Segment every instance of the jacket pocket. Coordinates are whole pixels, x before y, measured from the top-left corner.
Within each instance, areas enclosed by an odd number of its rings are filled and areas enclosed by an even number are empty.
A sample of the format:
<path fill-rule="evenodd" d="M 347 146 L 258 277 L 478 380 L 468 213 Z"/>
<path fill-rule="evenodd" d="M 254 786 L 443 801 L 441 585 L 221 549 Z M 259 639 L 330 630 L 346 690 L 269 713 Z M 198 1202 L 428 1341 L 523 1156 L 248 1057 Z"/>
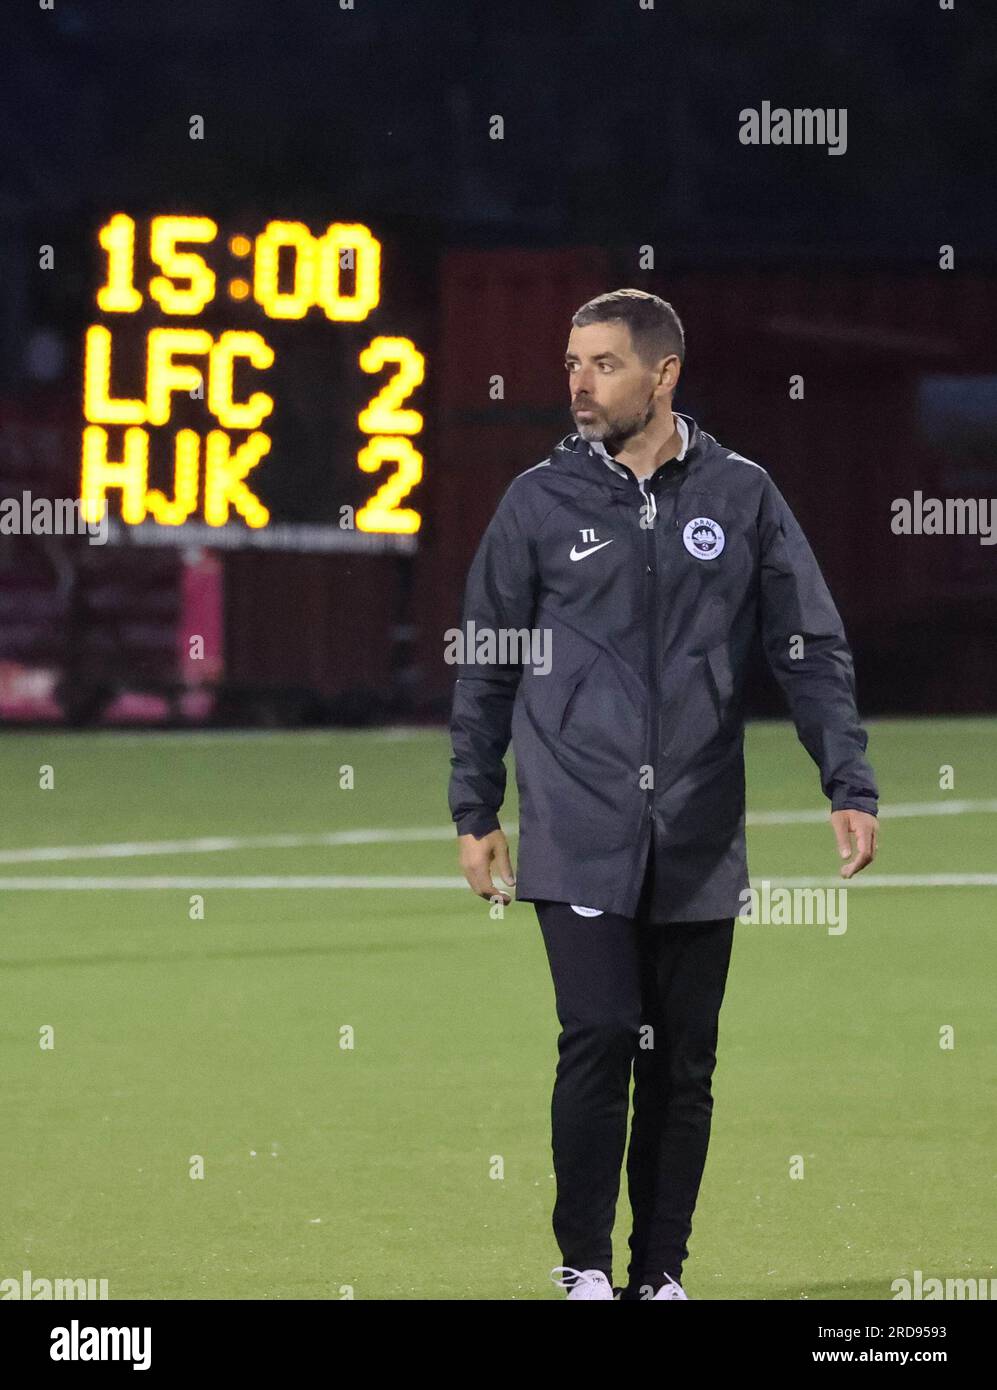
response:
<path fill-rule="evenodd" d="M 557 664 L 544 674 L 536 674 L 528 670 L 524 674 L 522 683 L 524 700 L 538 727 L 553 735 L 558 734 L 563 725 L 568 709 L 584 679 L 599 655 L 597 650 L 585 653 L 579 663 L 576 655 L 576 664 L 563 671 Z"/>
<path fill-rule="evenodd" d="M 706 651 L 706 659 L 714 702 L 718 719 L 722 727 L 730 714 L 735 692 L 733 672 L 731 666 L 727 643 L 725 642 Z"/>
<path fill-rule="evenodd" d="M 596 651 L 573 676 L 567 687 L 566 692 L 562 692 L 563 701 L 558 726 L 558 733 L 563 732 L 577 695 L 586 677 L 598 658 L 600 652 Z"/>

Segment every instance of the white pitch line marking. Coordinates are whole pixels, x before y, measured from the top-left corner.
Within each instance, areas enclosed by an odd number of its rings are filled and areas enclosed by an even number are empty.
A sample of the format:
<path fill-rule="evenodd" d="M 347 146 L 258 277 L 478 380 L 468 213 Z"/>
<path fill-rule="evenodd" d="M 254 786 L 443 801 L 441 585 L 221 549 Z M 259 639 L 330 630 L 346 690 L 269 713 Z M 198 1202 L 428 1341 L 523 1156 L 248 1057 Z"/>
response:
<path fill-rule="evenodd" d="M 223 890 L 337 890 L 341 889 L 408 890 L 448 890 L 469 888 L 464 878 L 439 876 L 433 877 L 320 875 L 234 877 L 230 876 L 182 877 L 171 876 L 115 877 L 0 877 L 0 891 L 130 891 L 173 890 L 184 891 Z M 954 873 L 915 875 L 858 875 L 848 880 L 832 877 L 754 878 L 750 882 L 757 887 L 766 881 L 773 887 L 802 888 L 904 888 L 997 886 L 997 873 Z"/>
<path fill-rule="evenodd" d="M 881 807 L 879 819 L 883 820 L 997 812 L 997 799 L 963 800 L 954 799 L 949 801 L 931 802 L 901 803 Z M 829 814 L 828 810 L 812 809 L 814 810 L 760 812 L 748 813 L 745 820 L 748 826 L 759 826 L 827 822 Z"/>
<path fill-rule="evenodd" d="M 215 836 L 184 840 L 115 843 L 72 847 L 41 847 L 0 851 L 0 864 L 142 857 L 163 855 L 209 853 L 234 850 L 321 847 L 447 840 L 455 838 L 454 826 L 442 827 L 387 829 L 358 829 L 334 832 L 256 836 Z"/>
<path fill-rule="evenodd" d="M 849 879 L 837 877 L 797 877 L 775 878 L 768 880 L 774 886 L 792 888 L 896 888 L 997 886 L 997 873 L 940 873 L 917 875 L 868 874 L 863 870 Z M 764 877 L 751 877 L 751 885 L 759 885 L 764 881 Z"/>
<path fill-rule="evenodd" d="M 453 825 L 432 827 L 356 829 L 330 832 L 249 836 L 216 836 L 145 842 L 127 842 L 78 846 L 34 847 L 0 850 L 0 864 L 19 864 L 98 859 L 140 858 L 165 855 L 211 853 L 249 849 L 283 849 L 425 842 L 454 840 L 456 833 Z M 904 818 L 997 813 L 997 799 L 957 800 L 952 801 L 903 803 L 881 807 L 880 820 Z M 828 823 L 828 812 L 824 808 L 748 813 L 745 820 L 748 827 L 818 823 Z M 510 821 L 504 828 L 507 836 L 518 836 L 518 824 Z"/>
<path fill-rule="evenodd" d="M 469 886 L 463 878 L 444 876 L 415 878 L 403 876 L 299 875 L 273 876 L 256 875 L 252 876 L 207 876 L 200 878 L 187 876 L 97 877 L 62 876 L 46 877 L 0 877 L 0 891 L 102 891 L 187 890 L 198 892 L 202 890 L 335 889 L 450 889 Z"/>

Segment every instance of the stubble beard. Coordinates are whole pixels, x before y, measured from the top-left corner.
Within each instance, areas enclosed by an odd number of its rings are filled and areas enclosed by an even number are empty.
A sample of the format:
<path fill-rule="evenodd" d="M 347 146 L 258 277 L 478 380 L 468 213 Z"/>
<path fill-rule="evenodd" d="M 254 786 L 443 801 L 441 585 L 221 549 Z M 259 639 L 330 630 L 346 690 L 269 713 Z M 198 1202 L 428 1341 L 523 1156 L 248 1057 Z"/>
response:
<path fill-rule="evenodd" d="M 577 431 L 581 438 L 589 442 L 601 442 L 609 453 L 614 454 L 618 452 L 632 439 L 647 427 L 654 415 L 653 403 L 649 403 L 645 410 L 612 420 L 597 418 L 587 422 L 575 420 Z"/>

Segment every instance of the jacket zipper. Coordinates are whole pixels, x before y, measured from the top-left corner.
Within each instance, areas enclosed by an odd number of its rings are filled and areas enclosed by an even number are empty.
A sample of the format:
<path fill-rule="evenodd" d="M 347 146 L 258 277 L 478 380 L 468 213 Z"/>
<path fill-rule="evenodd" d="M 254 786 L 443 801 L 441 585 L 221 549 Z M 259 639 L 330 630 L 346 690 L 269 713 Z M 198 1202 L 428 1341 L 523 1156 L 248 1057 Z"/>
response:
<path fill-rule="evenodd" d="M 651 784 L 647 790 L 647 817 L 650 823 L 652 840 L 654 836 L 654 796 L 657 772 L 659 730 L 658 725 L 656 616 L 654 597 L 657 572 L 654 527 L 657 511 L 657 504 L 653 492 L 645 492 L 643 478 L 638 483 L 639 489 L 645 500 L 642 510 L 646 518 L 646 559 L 645 588 L 647 623 L 649 675 L 649 726 L 647 766 L 651 769 Z"/>

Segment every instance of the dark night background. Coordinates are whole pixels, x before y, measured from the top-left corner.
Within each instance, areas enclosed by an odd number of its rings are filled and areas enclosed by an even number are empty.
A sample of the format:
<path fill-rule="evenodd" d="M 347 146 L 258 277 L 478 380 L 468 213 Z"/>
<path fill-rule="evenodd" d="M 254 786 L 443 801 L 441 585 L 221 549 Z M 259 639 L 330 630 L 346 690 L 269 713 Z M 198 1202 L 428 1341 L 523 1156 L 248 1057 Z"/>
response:
<path fill-rule="evenodd" d="M 888 528 L 893 497 L 997 495 L 994 310 L 997 306 L 997 19 L 992 7 L 960 0 L 950 13 L 931 0 L 804 6 L 784 0 L 700 3 L 450 4 L 371 0 L 345 12 L 332 3 L 57 3 L 51 12 L 28 5 L 4 15 L 6 71 L 0 95 L 3 148 L 0 314 L 0 492 L 73 486 L 78 476 L 81 345 L 100 275 L 94 233 L 110 213 L 199 212 L 228 229 L 259 229 L 270 219 L 365 221 L 385 231 L 395 322 L 415 326 L 429 369 L 416 405 L 426 414 L 425 478 L 410 500 L 425 516 L 415 556 L 280 554 L 233 550 L 213 559 L 224 614 L 208 718 L 271 721 L 442 716 L 450 689 L 441 632 L 458 618 L 461 584 L 474 547 L 505 484 L 572 429 L 560 359 L 571 312 L 589 296 L 629 284 L 671 299 L 685 323 L 689 349 L 676 407 L 771 471 L 810 534 L 855 647 L 862 709 L 869 712 L 993 709 L 997 676 L 995 551 L 972 537 L 895 537 Z M 55 672 L 54 701 L 74 721 L 98 719 L 128 691 L 161 697 L 169 719 L 190 679 L 174 658 L 184 633 L 182 551 L 0 540 L 0 668 Z M 847 153 L 835 157 L 818 147 L 745 147 L 738 139 L 740 109 L 772 106 L 848 108 Z M 285 426 L 302 480 L 319 468 L 317 436 L 348 437 L 351 419 L 320 411 L 304 357 L 299 381 L 284 392 Z M 788 400 L 787 378 L 799 372 L 808 383 L 804 402 Z M 46 716 L 11 697 L 0 718 Z M 778 711 L 778 697 L 761 685 L 755 712 Z M 55 247 L 55 271 L 37 269 L 41 244 Z M 506 399 L 490 401 L 488 379 L 504 375 Z M 190 115 L 204 116 L 205 140 L 188 138 Z M 938 269 L 940 246 L 954 247 L 955 270 Z M 505 139 L 488 136 L 492 115 L 505 118 Z M 650 245 L 656 269 L 639 268 L 640 248 Z"/>

